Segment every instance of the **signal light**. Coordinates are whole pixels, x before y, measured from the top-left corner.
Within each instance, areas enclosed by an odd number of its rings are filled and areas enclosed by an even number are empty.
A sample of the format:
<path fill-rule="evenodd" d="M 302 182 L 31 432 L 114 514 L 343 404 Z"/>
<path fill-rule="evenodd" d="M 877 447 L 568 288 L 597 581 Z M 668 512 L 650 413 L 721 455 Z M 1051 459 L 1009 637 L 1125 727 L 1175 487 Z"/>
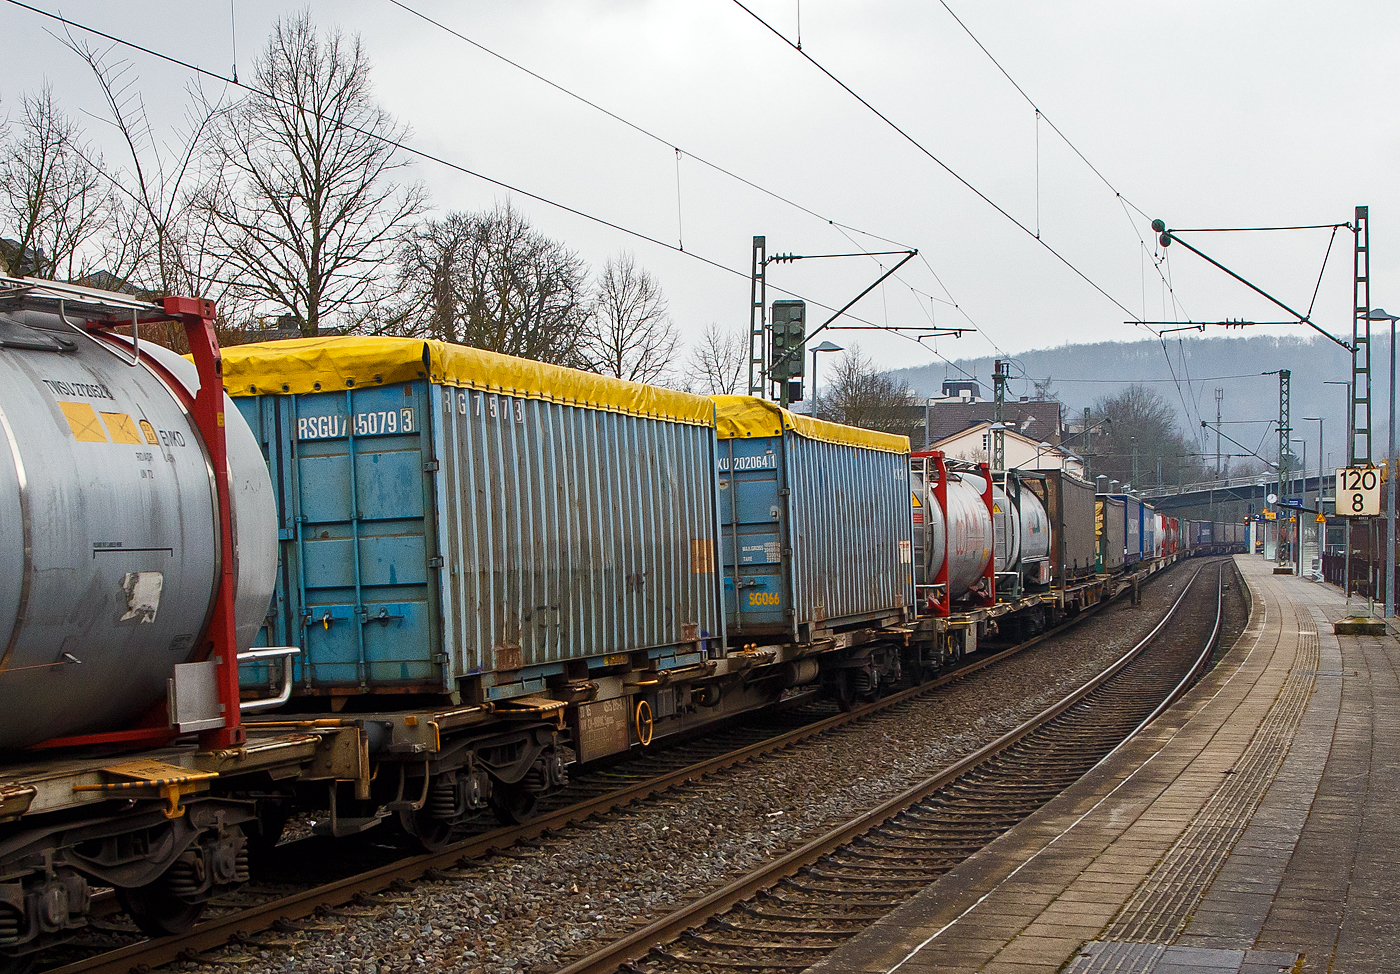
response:
<path fill-rule="evenodd" d="M 770 363 L 771 362 L 770 378 L 777 383 L 802 378 L 805 374 L 805 302 L 798 300 L 773 301 L 771 315 Z"/>

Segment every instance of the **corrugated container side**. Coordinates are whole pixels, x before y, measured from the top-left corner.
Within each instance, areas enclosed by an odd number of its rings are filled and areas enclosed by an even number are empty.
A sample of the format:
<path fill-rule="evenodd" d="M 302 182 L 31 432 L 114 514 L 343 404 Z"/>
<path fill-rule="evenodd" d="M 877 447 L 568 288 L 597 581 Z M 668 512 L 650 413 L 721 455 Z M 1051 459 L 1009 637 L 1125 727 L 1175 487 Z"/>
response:
<path fill-rule="evenodd" d="M 907 455 L 814 440 L 789 431 L 780 436 L 731 438 L 720 441 L 721 511 L 725 571 L 729 574 L 726 609 L 735 636 L 783 633 L 806 640 L 812 629 L 899 618 L 912 603 L 912 509 Z"/>
<path fill-rule="evenodd" d="M 1142 560 L 1142 506 L 1140 501 L 1130 496 L 1121 496 L 1124 503 L 1125 542 L 1126 564 L 1132 564 Z"/>
<path fill-rule="evenodd" d="M 699 640 L 722 637 L 723 627 L 715 553 L 714 429 L 532 399 L 434 387 L 435 449 L 442 466 L 437 491 L 446 648 L 457 676 L 549 666 L 563 661 L 645 649 L 658 659 L 701 650 Z"/>
<path fill-rule="evenodd" d="M 1095 508 L 1095 489 L 1092 485 L 1065 472 L 1045 470 L 1051 520 L 1058 535 L 1054 540 L 1057 546 L 1052 549 L 1052 559 L 1063 565 L 1064 581 L 1096 574 L 1098 559 Z"/>
<path fill-rule="evenodd" d="M 912 603 L 912 514 L 908 456 L 812 440 L 790 432 L 786 434 L 791 493 L 794 601 L 800 621 L 831 625 L 899 613 Z"/>

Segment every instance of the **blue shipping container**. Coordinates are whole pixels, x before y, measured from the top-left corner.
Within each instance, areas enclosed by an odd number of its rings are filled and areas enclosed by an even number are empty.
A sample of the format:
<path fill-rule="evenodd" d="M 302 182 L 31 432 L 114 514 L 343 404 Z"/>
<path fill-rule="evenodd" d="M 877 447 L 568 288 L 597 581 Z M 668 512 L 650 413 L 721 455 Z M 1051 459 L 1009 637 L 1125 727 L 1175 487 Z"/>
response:
<path fill-rule="evenodd" d="M 779 635 L 804 643 L 844 627 L 892 625 L 905 619 L 912 606 L 912 516 L 907 437 L 852 428 L 797 415 L 765 401 L 742 396 L 717 396 L 716 401 L 720 443 L 718 466 L 727 625 L 732 642 Z"/>
<path fill-rule="evenodd" d="M 707 399 L 437 342 L 382 338 L 303 339 L 226 350 L 225 385 L 263 442 L 278 497 L 281 545 L 279 585 L 265 636 L 270 643 L 299 646 L 297 693 L 404 691 L 446 693 L 469 702 L 534 694 L 569 664 L 600 667 L 617 654 L 643 652 L 657 670 L 689 665 L 722 651 L 723 621 L 717 568 L 713 404 Z M 250 682 L 264 676 L 247 666 Z"/>

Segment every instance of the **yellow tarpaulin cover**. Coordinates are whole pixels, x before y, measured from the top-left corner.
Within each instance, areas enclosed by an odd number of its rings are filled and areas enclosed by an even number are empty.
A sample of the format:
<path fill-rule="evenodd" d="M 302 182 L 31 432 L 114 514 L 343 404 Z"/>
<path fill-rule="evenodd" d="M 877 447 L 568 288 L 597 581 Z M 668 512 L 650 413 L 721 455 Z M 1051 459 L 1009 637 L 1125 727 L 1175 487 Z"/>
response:
<path fill-rule="evenodd" d="M 794 413 L 771 402 L 747 396 L 721 395 L 711 397 L 716 405 L 717 432 L 721 439 L 776 436 L 789 429 L 808 439 L 835 444 L 866 448 L 906 455 L 910 453 L 910 442 L 907 436 L 879 432 L 820 420 Z"/>
<path fill-rule="evenodd" d="M 298 339 L 233 346 L 222 350 L 225 389 L 231 397 L 265 394 L 303 394 L 427 379 L 435 383 L 492 393 L 706 426 L 714 426 L 714 404 L 709 398 L 626 381 L 440 341 L 385 337 L 327 337 Z"/>

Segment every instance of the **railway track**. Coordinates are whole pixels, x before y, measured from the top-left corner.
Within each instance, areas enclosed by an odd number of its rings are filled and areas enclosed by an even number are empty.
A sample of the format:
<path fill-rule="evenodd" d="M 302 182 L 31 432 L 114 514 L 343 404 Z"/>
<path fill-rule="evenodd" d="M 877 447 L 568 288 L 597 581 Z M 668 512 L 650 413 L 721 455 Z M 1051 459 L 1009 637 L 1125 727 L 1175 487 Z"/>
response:
<path fill-rule="evenodd" d="M 1199 568 L 1165 617 L 1147 637 L 1097 677 L 1004 736 L 877 807 L 742 878 L 560 969 L 556 974 L 611 974 L 621 967 L 650 974 L 688 974 L 698 970 L 797 971 L 808 968 L 1055 797 L 1184 693 L 1205 670 L 1222 628 L 1224 564 Z M 1204 571 L 1216 575 L 1214 610 L 1187 621 L 1188 636 L 1170 626 Z M 1159 642 L 1172 643 L 1156 654 L 1146 650 Z"/>
<path fill-rule="evenodd" d="M 334 907 L 360 901 L 376 892 L 400 888 L 416 879 L 435 876 L 448 869 L 541 837 L 563 828 L 675 788 L 893 708 L 898 707 L 1058 635 L 1094 615 L 1090 610 L 1061 626 L 1019 644 L 976 657 L 926 683 L 896 692 L 848 712 L 811 720 L 776 734 L 754 727 L 728 731 L 719 740 L 697 740 L 578 776 L 564 793 L 542 804 L 539 816 L 519 826 L 487 829 L 453 843 L 438 853 L 402 855 L 360 871 L 287 894 L 238 897 L 258 900 L 202 921 L 186 934 L 142 941 L 41 968 L 47 974 L 125 974 L 195 957 L 201 952 L 244 941 L 260 931 L 281 928 Z"/>

